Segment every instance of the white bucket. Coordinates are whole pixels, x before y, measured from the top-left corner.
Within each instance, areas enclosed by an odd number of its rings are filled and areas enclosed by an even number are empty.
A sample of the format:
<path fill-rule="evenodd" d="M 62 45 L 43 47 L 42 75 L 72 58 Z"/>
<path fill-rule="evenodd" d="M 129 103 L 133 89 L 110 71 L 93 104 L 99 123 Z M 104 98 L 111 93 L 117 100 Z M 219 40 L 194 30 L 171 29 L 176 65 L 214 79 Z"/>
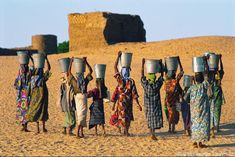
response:
<path fill-rule="evenodd" d="M 194 72 L 204 72 L 205 70 L 204 60 L 203 57 L 193 57 L 192 63 L 193 71 Z"/>
<path fill-rule="evenodd" d="M 189 75 L 184 75 L 184 79 L 183 84 L 184 87 L 190 87 L 193 83 L 193 77 Z"/>
<path fill-rule="evenodd" d="M 146 65 L 146 69 L 147 73 L 156 73 L 161 72 L 161 70 L 160 61 L 155 59 L 146 59 L 145 63 Z"/>
<path fill-rule="evenodd" d="M 68 72 L 69 67 L 70 63 L 70 58 L 62 58 L 58 60 L 60 67 L 61 72 Z"/>
<path fill-rule="evenodd" d="M 178 64 L 178 56 L 173 56 L 175 57 L 167 57 L 165 58 L 166 64 L 167 71 L 168 70 L 177 70 L 179 62 Z"/>
<path fill-rule="evenodd" d="M 122 67 L 131 67 L 132 55 L 132 53 L 124 52 L 122 52 L 121 59 L 121 63 Z"/>
<path fill-rule="evenodd" d="M 35 69 L 36 68 L 44 68 L 45 60 L 45 55 L 42 53 L 36 53 L 38 54 L 33 54 L 33 57 L 32 55 L 34 62 Z"/>
<path fill-rule="evenodd" d="M 20 64 L 28 64 L 29 63 L 29 59 L 28 54 L 26 51 L 17 51 L 18 59 Z"/>
<path fill-rule="evenodd" d="M 76 73 L 84 73 L 86 69 L 86 65 L 83 58 L 74 58 L 75 69 Z"/>
<path fill-rule="evenodd" d="M 95 72 L 96 79 L 97 78 L 105 78 L 106 64 L 95 64 L 94 68 Z"/>

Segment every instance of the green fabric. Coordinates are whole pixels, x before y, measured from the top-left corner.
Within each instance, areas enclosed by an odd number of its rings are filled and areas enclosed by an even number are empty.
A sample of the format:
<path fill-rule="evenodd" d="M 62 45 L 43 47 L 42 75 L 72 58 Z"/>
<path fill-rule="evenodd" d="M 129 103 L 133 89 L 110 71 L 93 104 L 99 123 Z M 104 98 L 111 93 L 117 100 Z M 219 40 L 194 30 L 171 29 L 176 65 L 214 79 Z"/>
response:
<path fill-rule="evenodd" d="M 75 112 L 73 111 L 71 112 L 65 112 L 65 115 L 63 127 L 70 128 L 70 129 L 74 129 L 76 125 L 76 123 Z"/>
<path fill-rule="evenodd" d="M 46 83 L 46 82 L 49 78 L 51 76 L 51 72 L 50 71 L 46 71 L 44 74 L 44 79 L 41 86 L 33 88 L 31 91 L 31 98 L 30 105 L 28 113 L 28 117 L 27 118 L 29 122 L 47 121 L 49 119 L 48 108 L 48 89 Z"/>
<path fill-rule="evenodd" d="M 154 84 L 156 80 L 156 75 L 154 73 L 150 73 L 146 76 L 148 77 L 149 84 Z"/>

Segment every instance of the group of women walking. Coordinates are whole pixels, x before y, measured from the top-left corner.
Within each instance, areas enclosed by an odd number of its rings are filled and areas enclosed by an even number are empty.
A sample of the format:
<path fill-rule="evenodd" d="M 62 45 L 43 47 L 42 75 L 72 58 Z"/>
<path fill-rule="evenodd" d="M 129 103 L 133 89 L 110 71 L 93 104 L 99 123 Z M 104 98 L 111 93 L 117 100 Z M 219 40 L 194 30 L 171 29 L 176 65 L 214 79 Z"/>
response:
<path fill-rule="evenodd" d="M 225 103 L 221 83 L 224 74 L 221 54 L 211 53 L 198 57 L 202 64 L 200 65 L 195 63 L 194 68 L 195 76 L 184 75 L 184 70 L 179 57 L 166 58 L 164 64 L 161 60 L 154 60 L 142 59 L 141 82 L 144 92 L 144 110 L 152 140 L 157 140 L 155 134 L 155 130 L 163 127 L 163 120 L 160 90 L 164 85 L 165 96 L 163 108 L 167 117 L 169 128 L 168 133 L 176 133 L 175 128 L 179 121 L 180 111 L 182 115 L 185 133 L 190 136 L 193 142 L 193 146 L 200 148 L 207 146 L 201 142 L 208 141 L 210 137 L 215 137 L 215 130 L 219 131 L 221 111 L 221 106 Z M 61 68 L 61 76 L 58 100 L 57 104 L 64 113 L 63 134 L 76 135 L 72 134 L 77 122 L 77 128 L 76 137 L 81 138 L 85 137 L 83 129 L 87 126 L 86 121 L 88 107 L 87 104 L 87 99 L 92 97 L 92 103 L 89 108 L 90 114 L 89 125 L 89 129 L 94 128 L 97 136 L 97 126 L 101 124 L 104 136 L 105 134 L 105 124 L 104 101 L 109 99 L 109 93 L 105 83 L 105 69 L 106 65 L 95 65 L 96 87 L 90 90 L 87 89 L 89 82 L 93 80 L 93 71 L 86 57 L 82 58 L 71 58 L 64 58 L 59 61 Z M 50 69 L 50 65 L 46 55 L 44 57 L 47 64 L 45 71 L 43 66 L 35 66 L 33 58 L 29 54 L 24 55 L 29 57 L 33 64 L 32 68 L 28 66 L 28 61 L 20 61 L 20 69 L 15 82 L 15 86 L 17 91 L 17 111 L 16 115 L 17 123 L 23 126 L 22 131 L 28 131 L 27 126 L 28 122 L 37 122 L 37 133 L 40 132 L 39 125 L 39 121 L 42 121 L 43 127 L 43 131 L 48 132 L 44 124 L 48 119 L 48 90 L 45 82 L 51 77 Z M 120 133 L 129 136 L 129 129 L 134 118 L 133 113 L 133 102 L 135 101 L 139 110 L 143 111 L 138 99 L 139 97 L 135 82 L 130 76 L 131 68 L 131 58 L 132 54 L 119 52 L 114 67 L 114 77 L 117 81 L 117 85 L 111 97 L 112 107 L 113 112 L 109 121 L 110 125 L 117 127 Z M 212 67 L 210 61 L 212 54 L 217 56 L 217 62 L 212 64 L 220 64 Z M 72 75 L 71 68 L 74 63 L 76 67 L 76 75 Z M 180 80 L 184 76 L 184 88 L 181 87 Z M 85 67 L 88 67 L 88 73 L 85 77 Z M 180 69 L 177 75 L 177 68 L 179 64 Z M 196 69 L 202 65 L 202 70 Z M 145 64 L 147 71 L 145 73 Z M 185 85 L 188 80 L 189 84 Z"/>

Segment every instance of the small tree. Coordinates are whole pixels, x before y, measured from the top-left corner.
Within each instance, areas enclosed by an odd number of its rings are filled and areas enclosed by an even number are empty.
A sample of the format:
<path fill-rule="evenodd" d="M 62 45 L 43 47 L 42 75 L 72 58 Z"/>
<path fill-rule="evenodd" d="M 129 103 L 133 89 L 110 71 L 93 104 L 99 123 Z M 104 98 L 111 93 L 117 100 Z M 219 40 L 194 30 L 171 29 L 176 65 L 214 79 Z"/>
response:
<path fill-rule="evenodd" d="M 69 41 L 65 41 L 63 42 L 58 44 L 58 45 L 57 49 L 58 53 L 62 53 L 69 52 Z"/>

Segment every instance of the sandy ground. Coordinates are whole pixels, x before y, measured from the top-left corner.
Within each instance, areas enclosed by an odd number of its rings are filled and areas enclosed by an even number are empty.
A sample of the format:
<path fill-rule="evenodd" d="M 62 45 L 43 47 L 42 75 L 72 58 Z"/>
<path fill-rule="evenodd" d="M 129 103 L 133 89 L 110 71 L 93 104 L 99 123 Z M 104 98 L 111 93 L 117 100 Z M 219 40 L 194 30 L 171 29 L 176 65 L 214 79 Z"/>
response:
<path fill-rule="evenodd" d="M 79 52 L 84 54 L 80 55 L 76 52 L 59 55 L 50 55 L 49 57 L 52 67 L 52 76 L 48 82 L 49 94 L 49 110 L 50 118 L 46 125 L 49 132 L 35 135 L 36 128 L 34 123 L 29 124 L 30 133 L 24 133 L 20 131 L 21 127 L 18 127 L 15 123 L 15 112 L 16 108 L 15 97 L 15 91 L 13 85 L 14 80 L 18 71 L 18 61 L 16 56 L 7 57 L 5 56 L 0 56 L 0 84 L 1 88 L 0 93 L 0 122 L 1 126 L 0 131 L 0 155 L 35 155 L 39 156 L 46 155 L 83 155 L 128 156 L 132 156 L 181 155 L 187 155 L 191 156 L 200 155 L 208 156 L 215 155 L 221 156 L 228 155 L 235 156 L 235 111 L 234 107 L 235 95 L 235 73 L 232 73 L 235 68 L 234 59 L 235 61 L 235 42 L 234 38 L 215 38 L 201 38 L 159 42 L 156 43 L 124 44 L 103 48 L 89 49 Z M 178 133 L 174 135 L 167 133 L 167 122 L 164 114 L 164 128 L 157 131 L 158 141 L 151 141 L 149 135 L 145 117 L 143 112 L 138 111 L 137 107 L 134 107 L 134 113 L 135 121 L 132 123 L 130 131 L 131 137 L 122 137 L 117 131 L 117 129 L 108 124 L 111 113 L 111 104 L 105 104 L 106 127 L 107 137 L 98 136 L 94 136 L 94 130 L 85 129 L 85 139 L 77 139 L 73 137 L 61 135 L 63 119 L 63 113 L 60 112 L 60 108 L 56 107 L 57 94 L 59 87 L 59 78 L 60 74 L 57 59 L 67 56 L 87 56 L 89 62 L 93 65 L 96 63 L 103 63 L 107 64 L 106 83 L 112 93 L 116 84 L 113 74 L 113 67 L 118 49 L 134 52 L 131 76 L 135 79 L 140 97 L 141 104 L 143 107 L 143 90 L 140 84 L 140 70 L 142 57 L 149 58 L 162 58 L 168 55 L 180 55 L 186 74 L 192 74 L 191 65 L 191 60 L 192 56 L 197 55 L 205 51 L 210 50 L 223 53 L 223 57 L 225 72 L 223 83 L 223 89 L 227 103 L 222 108 L 221 126 L 222 132 L 218 134 L 215 139 L 211 139 L 207 144 L 211 147 L 202 149 L 196 149 L 192 147 L 192 143 L 190 139 L 182 134 L 183 132 L 182 118 L 180 116 L 180 121 L 176 128 Z M 95 84 L 94 81 L 89 85 L 89 89 L 93 88 Z M 163 89 L 161 89 L 162 103 L 164 96 Z M 99 134 L 101 134 L 101 128 L 99 128 Z"/>

